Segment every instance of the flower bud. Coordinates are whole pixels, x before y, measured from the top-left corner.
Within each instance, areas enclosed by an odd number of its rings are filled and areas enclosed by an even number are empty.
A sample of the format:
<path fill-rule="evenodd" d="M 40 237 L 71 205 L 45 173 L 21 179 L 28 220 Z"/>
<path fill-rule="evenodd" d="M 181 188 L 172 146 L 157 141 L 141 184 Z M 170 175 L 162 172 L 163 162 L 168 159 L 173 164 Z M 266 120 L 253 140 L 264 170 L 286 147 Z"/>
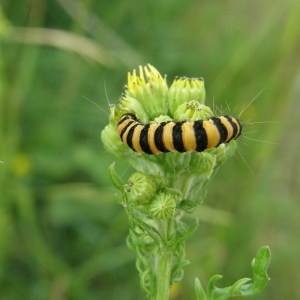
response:
<path fill-rule="evenodd" d="M 214 115 L 209 107 L 199 103 L 199 102 L 195 100 L 191 100 L 191 101 L 186 102 L 178 106 L 174 114 L 174 119 L 177 121 L 181 121 L 188 120 L 192 121 L 199 120 L 205 120 Z"/>
<path fill-rule="evenodd" d="M 163 220 L 174 217 L 176 212 L 176 200 L 173 194 L 167 193 L 162 192 L 157 195 L 151 203 L 150 206 L 150 213 L 153 217 L 158 219 Z"/>
<path fill-rule="evenodd" d="M 193 78 L 179 77 L 174 80 L 169 90 L 168 96 L 169 108 L 171 115 L 174 116 L 174 114 L 179 105 L 191 100 L 196 100 L 199 104 L 204 104 L 205 100 L 205 91 L 204 82 L 203 78 Z"/>
<path fill-rule="evenodd" d="M 225 160 L 233 155 L 236 149 L 236 142 L 237 141 L 233 140 L 232 141 L 226 144 L 222 144 L 215 148 L 210 149 L 209 152 L 211 155 L 215 155 L 216 157 L 216 159 L 217 165 L 221 164 Z"/>
<path fill-rule="evenodd" d="M 155 122 L 159 123 L 164 122 L 169 122 L 174 120 L 170 117 L 166 115 L 161 115 L 158 117 L 154 118 L 154 119 L 152 123 L 156 123 Z"/>
<path fill-rule="evenodd" d="M 146 113 L 141 101 L 138 100 L 130 96 L 123 96 L 121 100 L 118 105 L 119 113 L 119 119 L 123 114 L 128 113 L 133 113 L 140 121 L 144 123 L 148 123 L 149 121 L 149 117 Z"/>
<path fill-rule="evenodd" d="M 197 154 L 191 156 L 190 164 L 191 168 L 191 172 L 195 174 L 201 175 L 206 177 L 210 177 L 216 165 L 216 157 L 210 153 L 206 151 L 201 153 Z"/>
<path fill-rule="evenodd" d="M 116 155 L 120 154 L 125 151 L 128 151 L 127 146 L 125 149 L 125 145 L 122 142 L 116 131 L 116 127 L 113 123 L 109 123 L 104 129 L 101 133 L 101 138 L 103 143 L 106 150 Z"/>
<path fill-rule="evenodd" d="M 156 184 L 153 176 L 140 172 L 136 172 L 130 177 L 126 186 L 126 190 L 129 196 L 133 203 L 138 204 L 146 204 L 154 195 L 156 191 Z"/>

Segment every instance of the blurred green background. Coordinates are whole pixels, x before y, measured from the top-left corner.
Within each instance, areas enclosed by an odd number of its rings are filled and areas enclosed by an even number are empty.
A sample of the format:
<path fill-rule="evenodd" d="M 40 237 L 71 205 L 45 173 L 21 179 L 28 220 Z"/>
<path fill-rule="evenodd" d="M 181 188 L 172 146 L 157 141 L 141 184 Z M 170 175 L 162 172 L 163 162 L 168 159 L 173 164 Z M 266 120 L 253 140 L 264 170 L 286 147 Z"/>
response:
<path fill-rule="evenodd" d="M 194 299 L 193 280 L 197 275 L 204 285 L 214 273 L 224 274 L 224 279 L 219 283 L 224 286 L 242 277 L 251 277 L 250 261 L 260 246 L 269 245 L 272 251 L 272 260 L 269 274 L 272 279 L 266 289 L 254 299 L 299 299 L 300 265 L 300 136 L 299 132 L 300 90 L 300 0 L 259 1 L 131 0 L 124 1 L 68 0 L 2 0 L 0 22 L 0 147 L 0 206 L 0 299 L 124 299 L 145 299 L 139 288 L 139 278 L 134 263 L 134 254 L 126 247 L 127 219 L 124 210 L 114 201 L 115 191 L 107 177 L 107 166 L 116 159 L 104 150 L 100 140 L 100 133 L 108 119 L 109 103 L 115 103 L 120 96 L 128 72 L 140 64 L 151 63 L 163 74 L 168 74 L 169 85 L 175 76 L 203 76 L 206 82 L 207 98 L 206 103 L 219 111 L 236 116 L 250 103 L 240 118 L 245 123 L 243 136 L 238 141 L 239 150 L 235 157 L 227 161 L 211 182 L 205 205 L 194 212 L 200 221 L 199 229 L 187 243 L 187 257 L 192 263 L 185 268 L 184 281 L 172 290 L 172 299 Z M 123 162 L 117 160 L 117 170 L 125 176 L 131 171 Z"/>

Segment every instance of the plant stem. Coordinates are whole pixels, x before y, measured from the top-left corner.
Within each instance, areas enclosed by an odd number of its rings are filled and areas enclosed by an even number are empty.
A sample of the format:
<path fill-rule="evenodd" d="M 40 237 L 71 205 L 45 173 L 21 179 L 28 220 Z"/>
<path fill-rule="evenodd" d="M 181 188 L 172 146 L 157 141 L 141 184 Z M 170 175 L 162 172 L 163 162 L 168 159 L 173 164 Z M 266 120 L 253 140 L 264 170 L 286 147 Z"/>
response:
<path fill-rule="evenodd" d="M 157 257 L 157 264 L 156 285 L 156 294 L 154 299 L 157 300 L 168 300 L 169 298 L 170 282 L 172 263 L 172 252 L 169 248 L 164 247 Z"/>

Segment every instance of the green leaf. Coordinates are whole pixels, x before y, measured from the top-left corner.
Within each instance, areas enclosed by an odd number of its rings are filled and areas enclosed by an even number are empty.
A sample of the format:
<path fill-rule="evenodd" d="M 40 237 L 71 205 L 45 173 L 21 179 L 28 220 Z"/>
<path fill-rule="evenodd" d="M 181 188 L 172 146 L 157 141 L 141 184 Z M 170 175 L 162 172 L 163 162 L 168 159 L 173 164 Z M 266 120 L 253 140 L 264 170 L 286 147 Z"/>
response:
<path fill-rule="evenodd" d="M 125 190 L 125 185 L 115 170 L 115 163 L 112 163 L 109 167 L 108 169 L 108 173 L 111 180 L 116 188 L 121 191 L 122 195 L 121 194 L 121 200 L 118 194 L 114 197 L 115 201 L 122 205 L 126 208 L 127 214 L 128 212 L 128 201 L 127 196 Z"/>
<path fill-rule="evenodd" d="M 201 284 L 199 279 L 196 276 L 195 280 L 195 284 L 196 298 L 198 300 L 208 300 L 208 299 L 204 290 Z"/>
<path fill-rule="evenodd" d="M 108 173 L 111 180 L 115 187 L 119 190 L 123 192 L 124 190 L 124 183 L 116 172 L 115 169 L 115 162 L 114 162 L 109 166 L 108 171 Z"/>
<path fill-rule="evenodd" d="M 207 288 L 207 293 L 206 295 L 200 283 L 200 282 L 195 281 L 195 285 L 197 300 L 226 300 L 231 297 L 238 296 L 253 296 L 257 294 L 262 291 L 270 279 L 269 278 L 267 272 L 270 263 L 271 255 L 270 248 L 266 246 L 259 249 L 256 255 L 251 264 L 253 276 L 252 283 L 250 283 L 251 279 L 249 278 L 244 278 L 240 279 L 230 286 L 222 288 L 218 288 L 215 284 L 224 276 L 217 274 L 211 277 L 208 283 Z"/>
<path fill-rule="evenodd" d="M 257 253 L 255 258 L 253 259 L 251 264 L 253 276 L 253 283 L 249 285 L 246 289 L 241 290 L 241 294 L 244 296 L 250 296 L 255 295 L 262 291 L 267 284 L 270 279 L 267 274 L 267 270 L 269 266 L 271 258 L 271 252 L 269 247 L 265 245 L 265 247 L 260 248 Z"/>
<path fill-rule="evenodd" d="M 199 204 L 194 201 L 186 199 L 184 199 L 180 202 L 179 207 L 179 208 L 183 210 L 188 213 L 192 213 L 198 205 Z"/>

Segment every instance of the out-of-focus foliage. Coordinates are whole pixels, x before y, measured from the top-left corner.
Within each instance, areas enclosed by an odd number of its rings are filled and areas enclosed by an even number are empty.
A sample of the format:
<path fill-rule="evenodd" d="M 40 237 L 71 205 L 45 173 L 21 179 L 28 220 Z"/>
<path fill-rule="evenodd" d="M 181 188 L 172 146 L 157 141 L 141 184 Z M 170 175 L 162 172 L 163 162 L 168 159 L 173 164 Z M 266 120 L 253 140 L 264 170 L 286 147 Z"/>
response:
<path fill-rule="evenodd" d="M 273 252 L 269 275 L 272 280 L 262 294 L 254 299 L 294 299 L 298 297 L 300 237 L 299 213 L 300 175 L 300 138 L 299 133 L 300 87 L 300 4 L 299 0 L 259 1 L 212 1 L 194 0 L 156 1 L 36 0 L 27 1 L 3 0 L 1 4 L 0 27 L 0 162 L 0 202 L 0 299 L 143 299 L 134 262 L 134 255 L 126 247 L 127 221 L 124 212 L 114 201 L 115 191 L 108 180 L 107 171 L 113 157 L 103 149 L 99 137 L 108 117 L 108 104 L 117 102 L 126 81 L 127 72 L 141 64 L 150 63 L 169 76 L 169 82 L 176 76 L 204 76 L 208 103 L 214 104 L 216 113 L 229 113 L 236 116 L 243 112 L 240 118 L 244 123 L 244 136 L 239 139 L 239 152 L 234 159 L 229 160 L 211 182 L 205 205 L 195 212 L 201 223 L 197 232 L 187 243 L 187 258 L 192 262 L 185 270 L 184 283 L 175 286 L 172 292 L 173 299 L 192 299 L 194 294 L 194 279 L 197 275 L 203 284 L 215 273 L 224 274 L 223 287 L 239 278 L 250 277 L 248 263 L 260 246 L 268 244 Z M 118 161 L 117 169 L 127 177 L 128 166 Z"/>

